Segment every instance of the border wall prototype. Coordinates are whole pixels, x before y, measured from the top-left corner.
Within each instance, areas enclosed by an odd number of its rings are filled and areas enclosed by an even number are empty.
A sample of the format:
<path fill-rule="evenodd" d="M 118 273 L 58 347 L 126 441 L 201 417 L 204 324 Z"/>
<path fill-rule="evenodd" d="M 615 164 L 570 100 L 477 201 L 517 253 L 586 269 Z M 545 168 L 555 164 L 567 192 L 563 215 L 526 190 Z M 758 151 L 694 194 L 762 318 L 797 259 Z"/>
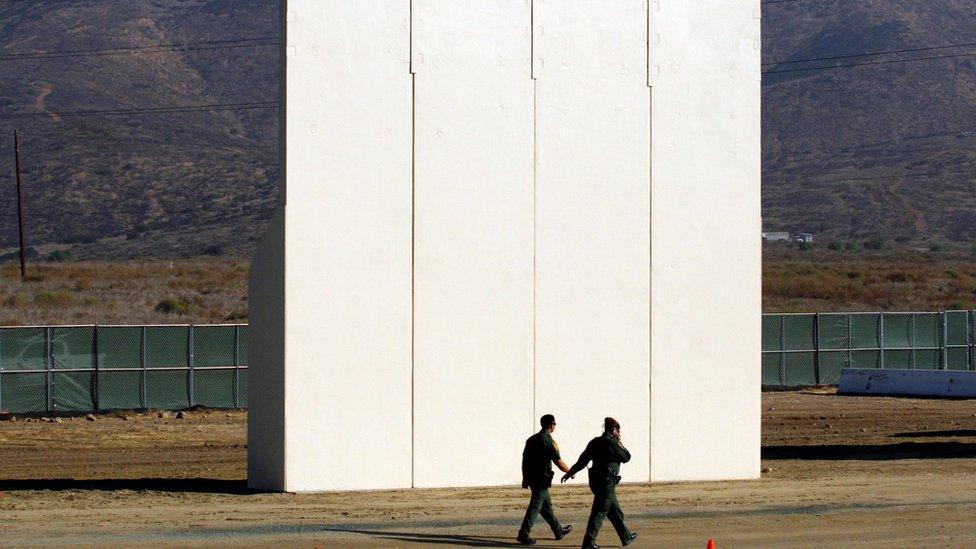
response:
<path fill-rule="evenodd" d="M 760 6 L 758 0 L 289 0 L 283 3 L 282 203 L 251 269 L 249 484 L 256 489 L 307 491 L 518 484 L 522 446 L 543 413 L 555 413 L 564 459 L 574 460 L 608 414 L 619 419 L 634 460 L 624 468 L 625 481 L 660 481 L 758 478 L 760 465 Z"/>

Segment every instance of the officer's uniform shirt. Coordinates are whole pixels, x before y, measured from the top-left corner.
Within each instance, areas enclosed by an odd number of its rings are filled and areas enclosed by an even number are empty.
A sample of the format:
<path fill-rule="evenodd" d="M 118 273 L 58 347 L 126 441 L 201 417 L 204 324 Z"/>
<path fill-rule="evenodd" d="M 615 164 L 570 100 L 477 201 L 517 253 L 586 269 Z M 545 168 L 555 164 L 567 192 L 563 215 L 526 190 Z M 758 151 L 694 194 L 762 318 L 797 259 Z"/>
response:
<path fill-rule="evenodd" d="M 577 462 L 572 467 L 569 474 L 573 475 L 582 470 L 591 460 L 593 464 L 593 470 L 598 474 L 609 470 L 615 475 L 619 475 L 621 463 L 627 463 L 631 458 L 630 452 L 619 443 L 621 442 L 606 433 L 591 440 Z"/>
<path fill-rule="evenodd" d="M 533 485 L 544 484 L 549 484 L 553 476 L 552 464 L 561 459 L 558 445 L 548 431 L 540 431 L 526 440 L 522 464 L 523 481 L 522 485 L 524 489 Z"/>

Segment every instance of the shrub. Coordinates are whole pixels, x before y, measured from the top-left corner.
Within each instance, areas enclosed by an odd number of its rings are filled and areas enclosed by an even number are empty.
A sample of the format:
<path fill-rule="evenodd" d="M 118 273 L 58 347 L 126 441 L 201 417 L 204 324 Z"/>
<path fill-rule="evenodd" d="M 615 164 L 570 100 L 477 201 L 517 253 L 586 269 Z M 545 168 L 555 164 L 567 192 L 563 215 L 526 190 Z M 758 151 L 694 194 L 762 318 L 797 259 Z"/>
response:
<path fill-rule="evenodd" d="M 852 241 L 849 241 L 844 244 L 844 249 L 847 251 L 858 251 L 859 247 L 857 243 Z"/>
<path fill-rule="evenodd" d="M 72 254 L 70 250 L 56 250 L 47 255 L 47 261 L 52 262 L 66 262 L 72 260 Z"/>
<path fill-rule="evenodd" d="M 886 280 L 893 283 L 903 283 L 908 282 L 908 278 L 909 278 L 907 274 L 903 272 L 895 272 L 887 275 Z"/>
<path fill-rule="evenodd" d="M 877 236 L 870 239 L 864 243 L 864 248 L 870 250 L 883 250 L 889 247 L 887 240 L 884 237 Z"/>
<path fill-rule="evenodd" d="M 177 298 L 168 298 L 161 301 L 155 308 L 156 311 L 167 314 L 176 314 L 181 315 L 186 314 L 189 310 L 189 304 L 182 300 Z"/>
<path fill-rule="evenodd" d="M 23 307 L 27 305 L 28 301 L 25 297 L 19 294 L 15 294 L 7 297 L 4 301 L 4 305 L 11 307 Z"/>
<path fill-rule="evenodd" d="M 929 251 L 934 252 L 942 252 L 946 250 L 945 245 L 944 245 L 940 243 L 931 243 L 929 246 Z"/>
<path fill-rule="evenodd" d="M 798 249 L 801 251 L 808 251 L 814 248 L 814 244 L 809 242 L 803 241 L 799 242 L 798 243 Z"/>
<path fill-rule="evenodd" d="M 229 322 L 248 321 L 248 308 L 236 310 L 225 317 L 225 320 Z"/>
<path fill-rule="evenodd" d="M 833 241 L 828 244 L 828 249 L 832 251 L 839 251 L 843 249 L 843 245 L 841 242 L 837 241 Z"/>
<path fill-rule="evenodd" d="M 65 291 L 52 292 L 46 291 L 42 291 L 34 294 L 34 303 L 43 307 L 63 307 L 69 305 L 71 301 L 71 295 Z"/>
<path fill-rule="evenodd" d="M 216 244 L 212 244 L 203 249 L 203 254 L 210 256 L 219 256 L 223 254 L 223 249 L 221 245 Z"/>

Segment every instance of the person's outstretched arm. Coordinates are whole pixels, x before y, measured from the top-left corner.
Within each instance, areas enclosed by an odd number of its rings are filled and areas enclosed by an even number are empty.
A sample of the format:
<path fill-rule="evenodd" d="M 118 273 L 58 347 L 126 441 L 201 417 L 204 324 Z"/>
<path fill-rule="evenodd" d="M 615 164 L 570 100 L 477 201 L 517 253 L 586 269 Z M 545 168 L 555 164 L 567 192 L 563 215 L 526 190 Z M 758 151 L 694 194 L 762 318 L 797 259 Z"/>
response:
<path fill-rule="evenodd" d="M 575 477 L 575 474 L 585 468 L 588 463 L 592 460 L 592 455 L 591 442 L 586 448 L 580 456 L 577 462 L 571 467 L 561 479 L 561 482 L 565 483 L 568 480 Z"/>
<path fill-rule="evenodd" d="M 560 471 L 565 472 L 563 473 L 568 473 L 570 470 L 569 466 L 561 459 L 556 459 L 554 463 Z"/>

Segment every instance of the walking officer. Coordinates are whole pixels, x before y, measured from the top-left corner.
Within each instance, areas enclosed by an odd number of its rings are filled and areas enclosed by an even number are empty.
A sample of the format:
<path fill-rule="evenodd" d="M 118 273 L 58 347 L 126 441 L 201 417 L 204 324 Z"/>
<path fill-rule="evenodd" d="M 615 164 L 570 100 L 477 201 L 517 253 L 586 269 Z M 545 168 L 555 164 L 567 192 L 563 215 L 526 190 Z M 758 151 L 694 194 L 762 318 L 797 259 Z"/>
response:
<path fill-rule="evenodd" d="M 554 515 L 549 491 L 554 475 L 552 468 L 554 462 L 563 473 L 569 471 L 568 466 L 562 461 L 557 443 L 553 440 L 552 435 L 556 427 L 554 415 L 546 414 L 540 420 L 541 430 L 526 440 L 522 461 L 522 488 L 531 488 L 531 498 L 517 538 L 519 544 L 530 545 L 537 542 L 529 535 L 533 524 L 540 514 L 552 530 L 557 540 L 564 538 L 572 529 L 571 524 L 563 527 Z"/>
<path fill-rule="evenodd" d="M 566 482 L 592 461 L 593 465 L 588 471 L 590 488 L 594 498 L 582 547 L 587 548 L 598 548 L 596 537 L 605 517 L 609 518 L 624 546 L 631 544 L 638 534 L 630 532 L 624 523 L 624 516 L 616 497 L 616 487 L 620 480 L 620 464 L 628 462 L 631 458 L 629 451 L 623 446 L 620 436 L 620 425 L 614 418 L 606 417 L 604 423 L 604 434 L 590 441 L 578 460 L 562 478 L 560 482 Z"/>

